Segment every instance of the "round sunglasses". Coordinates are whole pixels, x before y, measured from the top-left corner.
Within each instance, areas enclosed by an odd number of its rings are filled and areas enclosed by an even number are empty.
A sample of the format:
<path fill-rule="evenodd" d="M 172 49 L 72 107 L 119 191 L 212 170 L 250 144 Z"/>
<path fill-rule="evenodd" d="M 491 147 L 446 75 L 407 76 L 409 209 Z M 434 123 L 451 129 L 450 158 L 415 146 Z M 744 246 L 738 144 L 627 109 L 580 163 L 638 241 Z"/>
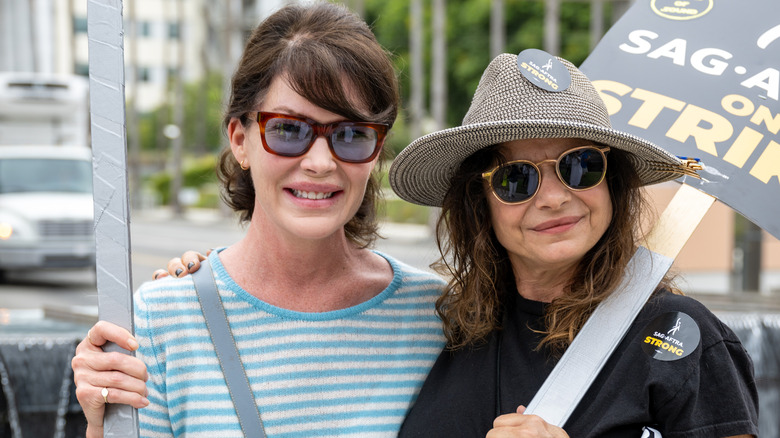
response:
<path fill-rule="evenodd" d="M 265 150 L 271 154 L 288 157 L 296 157 L 307 153 L 319 135 L 325 137 L 332 155 L 339 160 L 350 163 L 366 163 L 372 161 L 381 149 L 388 130 L 387 124 L 347 121 L 341 121 L 328 124 L 320 124 L 312 120 L 284 114 L 265 112 L 258 112 L 257 119 L 260 128 L 262 144 Z"/>
<path fill-rule="evenodd" d="M 611 148 L 588 145 L 578 147 L 565 151 L 556 159 L 549 159 L 535 163 L 525 160 L 518 160 L 499 165 L 491 170 L 483 173 L 482 177 L 489 182 L 493 194 L 499 201 L 505 204 L 520 204 L 530 201 L 537 193 L 541 183 L 541 172 L 539 166 L 550 161 L 555 164 L 556 173 L 560 181 L 572 191 L 583 191 L 594 187 L 601 183 L 605 177 L 607 165 L 606 154 Z"/>

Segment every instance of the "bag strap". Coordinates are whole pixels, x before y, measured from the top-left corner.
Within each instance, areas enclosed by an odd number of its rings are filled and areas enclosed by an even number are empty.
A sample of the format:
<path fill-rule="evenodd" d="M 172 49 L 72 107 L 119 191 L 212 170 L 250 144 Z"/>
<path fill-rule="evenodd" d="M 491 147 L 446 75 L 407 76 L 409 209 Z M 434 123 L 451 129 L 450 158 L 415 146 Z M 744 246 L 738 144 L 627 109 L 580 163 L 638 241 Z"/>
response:
<path fill-rule="evenodd" d="M 239 420 L 242 431 L 245 437 L 265 438 L 266 437 L 258 408 L 236 346 L 216 285 L 213 273 L 208 260 L 203 260 L 199 270 L 192 274 L 196 291 L 206 322 L 213 343 Z"/>

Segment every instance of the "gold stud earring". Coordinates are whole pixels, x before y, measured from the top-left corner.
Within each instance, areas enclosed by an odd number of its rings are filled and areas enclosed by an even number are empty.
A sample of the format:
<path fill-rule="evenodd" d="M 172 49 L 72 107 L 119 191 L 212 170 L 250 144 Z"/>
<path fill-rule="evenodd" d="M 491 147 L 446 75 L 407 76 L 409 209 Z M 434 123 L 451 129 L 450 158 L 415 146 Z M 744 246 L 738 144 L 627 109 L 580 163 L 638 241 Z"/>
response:
<path fill-rule="evenodd" d="M 241 169 L 245 171 L 248 170 L 249 170 L 250 167 L 249 166 L 245 164 L 246 159 L 245 159 L 241 161 L 240 164 Z"/>

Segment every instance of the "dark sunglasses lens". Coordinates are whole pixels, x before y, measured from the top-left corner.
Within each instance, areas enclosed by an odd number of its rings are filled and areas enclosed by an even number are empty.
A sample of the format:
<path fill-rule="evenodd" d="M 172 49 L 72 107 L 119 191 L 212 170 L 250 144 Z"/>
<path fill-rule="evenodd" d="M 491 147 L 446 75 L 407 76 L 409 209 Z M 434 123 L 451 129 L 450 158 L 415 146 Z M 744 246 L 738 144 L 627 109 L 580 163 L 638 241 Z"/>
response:
<path fill-rule="evenodd" d="M 342 160 L 350 162 L 358 162 L 365 161 L 373 155 L 378 141 L 378 132 L 371 128 L 366 126 L 343 124 L 336 126 L 331 135 L 331 142 L 337 156 Z"/>
<path fill-rule="evenodd" d="M 526 201 L 536 192 L 539 182 L 539 175 L 535 167 L 526 163 L 514 163 L 510 164 L 505 164 L 495 171 L 491 179 L 492 188 L 499 198 L 508 203 L 514 203 Z"/>
<path fill-rule="evenodd" d="M 313 130 L 312 126 L 303 121 L 293 119 L 279 118 L 271 118 L 265 124 L 265 140 L 268 147 L 278 154 L 288 156 L 298 156 L 305 152 L 312 141 Z"/>
<path fill-rule="evenodd" d="M 590 148 L 574 151 L 562 157 L 559 163 L 559 168 L 560 174 L 564 182 L 570 187 L 574 189 L 585 189 L 593 187 L 600 182 L 605 172 L 606 164 L 603 155 L 596 149 Z"/>

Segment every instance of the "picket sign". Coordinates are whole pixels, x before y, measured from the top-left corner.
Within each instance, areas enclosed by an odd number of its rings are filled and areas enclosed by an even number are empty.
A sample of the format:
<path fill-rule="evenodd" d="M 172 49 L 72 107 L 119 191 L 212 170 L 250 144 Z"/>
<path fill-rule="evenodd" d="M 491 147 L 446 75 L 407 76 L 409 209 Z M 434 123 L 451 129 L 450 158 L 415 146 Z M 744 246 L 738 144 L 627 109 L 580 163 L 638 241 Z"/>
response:
<path fill-rule="evenodd" d="M 662 214 L 646 239 L 645 246 L 640 246 L 629 262 L 620 285 L 593 313 L 527 407 L 525 414 L 534 414 L 559 427 L 563 426 L 623 337 L 637 315 L 673 263 L 682 248 L 694 231 L 716 198 L 691 186 L 683 184 Z"/>
<path fill-rule="evenodd" d="M 133 332 L 133 312 L 130 252 L 129 209 L 126 156 L 126 125 L 124 83 L 124 66 L 122 0 L 87 0 L 91 129 L 93 161 L 94 228 L 96 245 L 96 274 L 98 294 L 98 311 L 100 319 L 113 323 Z M 107 404 L 104 421 L 104 436 L 113 438 L 138 437 L 138 420 L 137 411 L 129 405 Z M 104 347 L 104 351 L 117 351 L 132 354 L 110 342 Z"/>

